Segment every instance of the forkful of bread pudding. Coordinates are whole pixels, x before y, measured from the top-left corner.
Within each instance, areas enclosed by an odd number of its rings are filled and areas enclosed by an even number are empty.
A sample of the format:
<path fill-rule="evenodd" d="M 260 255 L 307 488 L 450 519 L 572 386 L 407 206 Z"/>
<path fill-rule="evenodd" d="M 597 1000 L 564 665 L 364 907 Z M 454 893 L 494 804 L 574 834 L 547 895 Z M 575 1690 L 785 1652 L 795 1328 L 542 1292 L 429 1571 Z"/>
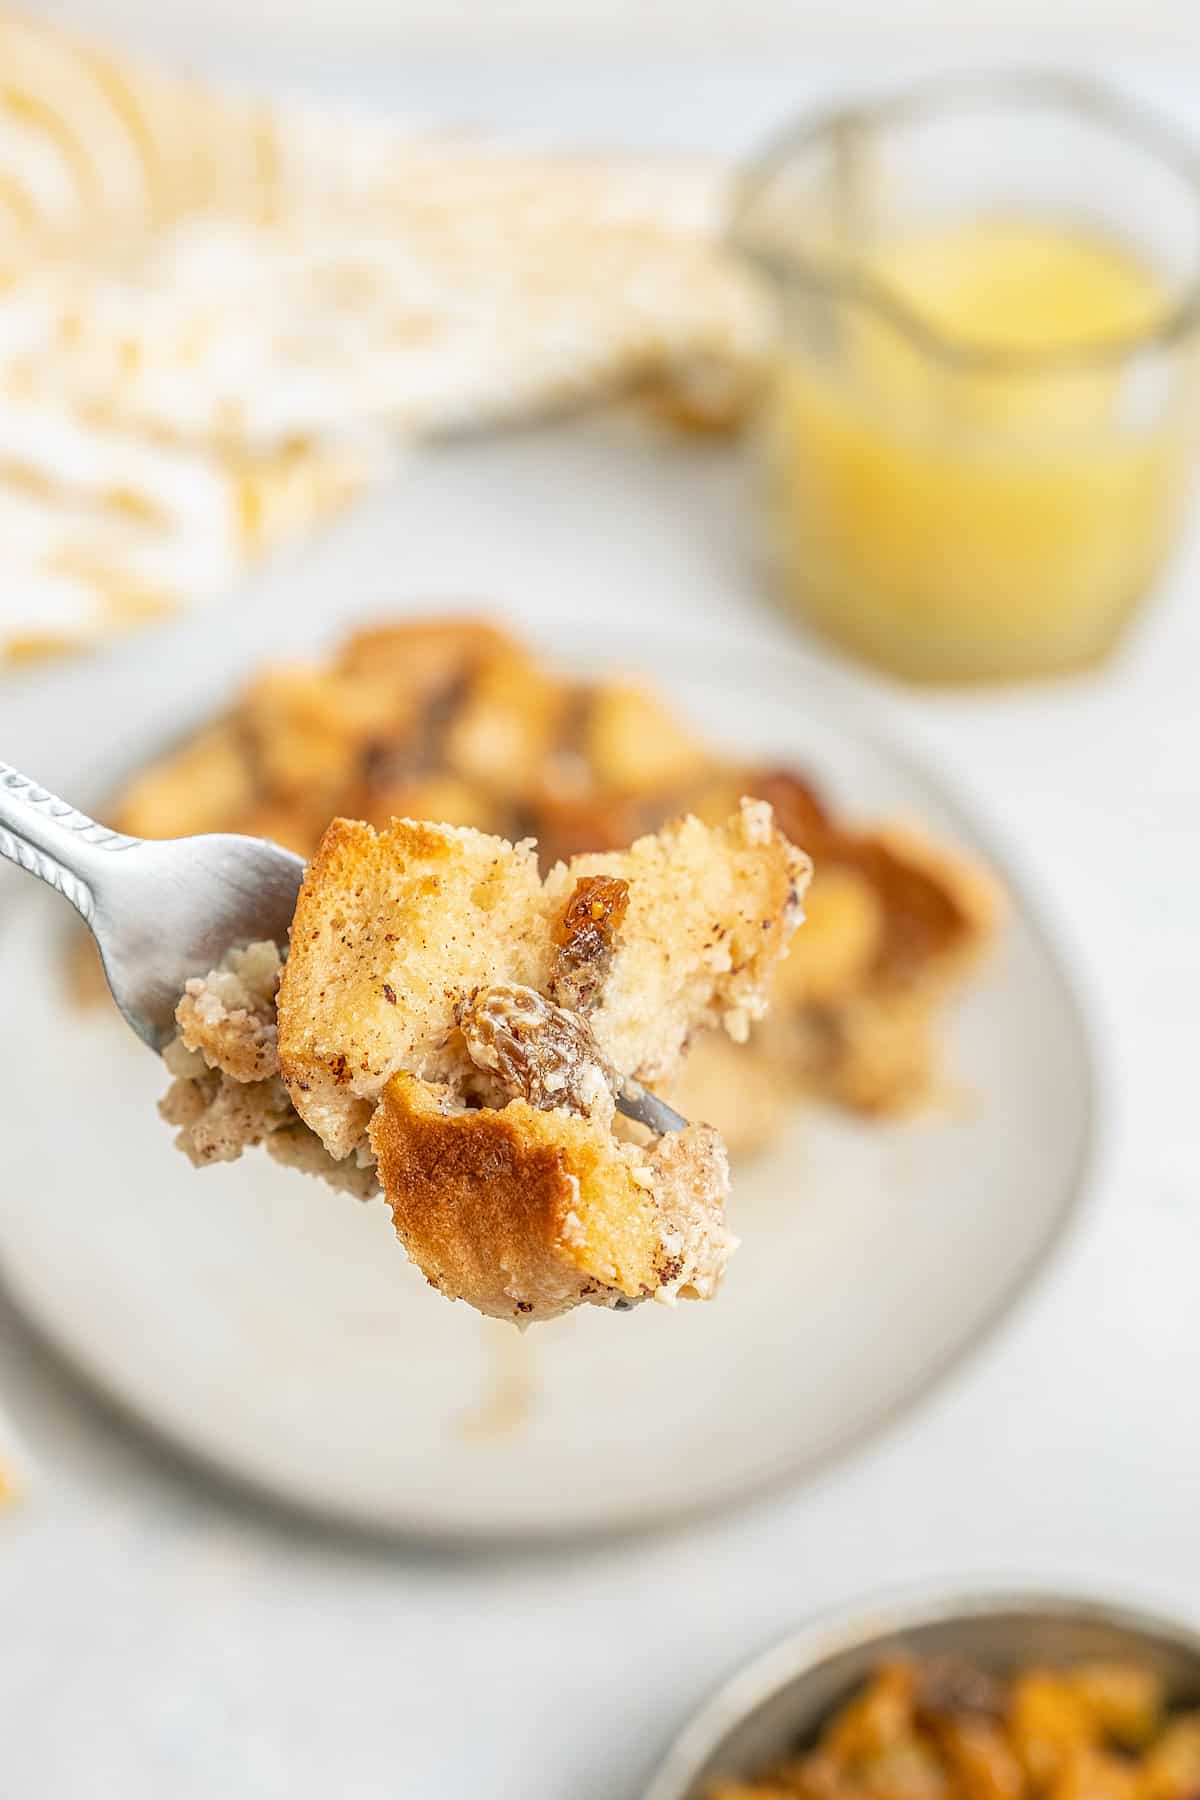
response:
<path fill-rule="evenodd" d="M 115 1001 L 135 1032 L 162 1055 L 172 1081 L 160 1109 L 195 1165 L 234 1160 L 252 1146 L 364 1199 L 383 1192 L 402 1246 L 435 1288 L 486 1313 L 523 1322 L 553 1317 L 583 1302 L 622 1310 L 644 1299 L 711 1298 L 735 1244 L 723 1221 L 730 1176 L 724 1142 L 708 1124 L 683 1119 L 652 1092 L 676 1078 L 691 1042 L 709 1030 L 742 1040 L 765 1009 L 771 978 L 799 921 L 811 863 L 778 829 L 769 803 L 746 799 L 720 826 L 683 816 L 624 850 L 577 856 L 540 876 L 534 846 L 452 826 L 396 818 L 383 830 L 339 817 L 330 824 L 311 863 L 260 839 L 223 835 L 146 842 L 107 830 L 0 763 L 0 853 L 63 892 L 93 929 Z"/>

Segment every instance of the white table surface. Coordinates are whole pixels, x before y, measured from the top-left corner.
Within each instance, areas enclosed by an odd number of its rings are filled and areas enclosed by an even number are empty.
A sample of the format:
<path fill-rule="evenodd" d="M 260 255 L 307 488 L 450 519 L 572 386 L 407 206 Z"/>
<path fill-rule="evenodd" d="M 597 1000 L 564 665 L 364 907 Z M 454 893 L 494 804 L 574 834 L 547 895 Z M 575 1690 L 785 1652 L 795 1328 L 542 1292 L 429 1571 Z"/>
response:
<path fill-rule="evenodd" d="M 917 696 L 857 677 L 916 744 L 943 761 L 1036 877 L 1082 976 L 1107 1062 L 1104 1156 L 1082 1223 L 1016 1318 L 914 1415 L 818 1482 L 673 1536 L 518 1554 L 455 1556 L 328 1535 L 200 1480 L 94 1402 L 0 1299 L 0 1389 L 36 1461 L 29 1503 L 0 1519 L 0 1791 L 6 1800 L 318 1800 L 399 1795 L 431 1800 L 615 1800 L 631 1794 L 676 1725 L 721 1673 L 813 1612 L 897 1584 L 1010 1578 L 1087 1588 L 1145 1600 L 1200 1621 L 1200 1282 L 1195 1021 L 1200 1012 L 1200 543 L 1186 545 L 1158 602 L 1104 673 L 1067 684 L 995 694 Z M 161 672 L 183 659 L 213 694 L 239 656 L 389 604 L 489 599 L 525 623 L 610 607 L 617 631 L 686 629 L 718 647 L 732 636 L 794 641 L 762 604 L 747 556 L 737 460 L 725 449 L 663 450 L 610 429 L 560 430 L 432 454 L 313 548 L 288 554 L 241 599 L 87 665 L 0 683 L 3 753 L 51 782 L 78 787 L 86 764 L 79 700 L 105 682 L 115 732 L 149 742 L 169 724 L 174 701 Z M 740 71 L 728 92 L 754 130 L 780 108 L 779 73 Z M 703 117 L 682 74 L 669 86 L 673 138 L 703 142 Z M 577 76 L 583 130 L 618 104 Z M 642 90 L 620 134 L 649 136 L 654 94 Z M 621 481 L 620 518 L 594 504 L 595 485 Z M 20 1032 L 0 1013 L 0 1059 L 15 1054 Z M 698 85 L 706 106 L 722 80 L 711 70 Z M 0 882 L 0 926 L 15 885 Z"/>

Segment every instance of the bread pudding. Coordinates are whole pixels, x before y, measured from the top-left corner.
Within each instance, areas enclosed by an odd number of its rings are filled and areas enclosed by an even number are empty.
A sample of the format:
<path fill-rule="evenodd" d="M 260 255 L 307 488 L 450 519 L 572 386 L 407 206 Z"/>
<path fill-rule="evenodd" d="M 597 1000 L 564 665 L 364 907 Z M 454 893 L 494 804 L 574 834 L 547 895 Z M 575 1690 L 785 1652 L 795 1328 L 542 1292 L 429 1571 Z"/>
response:
<path fill-rule="evenodd" d="M 768 1144 L 800 1097 L 812 1096 L 867 1117 L 891 1117 L 926 1105 L 942 1088 L 941 1036 L 944 1013 L 995 935 L 1000 900 L 990 876 L 960 853 L 895 825 L 859 826 L 839 815 L 807 773 L 716 753 L 645 687 L 623 680 L 576 681 L 551 674 L 524 647 L 486 618 L 464 616 L 395 622 L 356 632 L 326 660 L 269 669 L 251 681 L 228 711 L 132 782 L 115 808 L 120 829 L 145 838 L 218 830 L 262 834 L 309 857 L 336 813 L 383 827 L 395 816 L 468 826 L 512 839 L 537 838 L 542 869 L 577 854 L 622 849 L 680 812 L 719 822 L 745 793 L 771 802 L 782 831 L 812 855 L 816 871 L 805 902 L 806 924 L 779 970 L 769 1016 L 739 1049 L 722 1033 L 701 1039 L 669 1094 L 686 1114 L 710 1120 L 740 1156 Z"/>
<path fill-rule="evenodd" d="M 1200 1789 L 1200 1712 L 1168 1714 L 1163 1679 L 1153 1669 L 1128 1662 L 1090 1662 L 1064 1668 L 1026 1667 L 1001 1676 L 959 1659 L 895 1660 L 884 1665 L 869 1684 L 834 1713 L 813 1745 L 749 1780 L 719 1780 L 711 1790 L 711 1800 L 933 1800 L 1191 1800 Z"/>
<path fill-rule="evenodd" d="M 273 944 L 231 951 L 222 967 L 190 982 L 176 1009 L 180 1035 L 165 1053 L 174 1081 L 162 1108 L 195 1163 L 231 1159 L 258 1142 L 285 1162 L 367 1196 L 381 1186 L 405 1250 L 436 1288 L 489 1314 L 526 1320 L 550 1317 L 584 1301 L 604 1306 L 714 1294 L 733 1243 L 722 1222 L 729 1164 L 719 1134 L 701 1121 L 660 1139 L 619 1119 L 615 1100 L 625 1080 L 660 1083 L 674 1077 L 692 1040 L 715 1028 L 742 1042 L 764 1010 L 771 980 L 799 919 L 809 860 L 777 831 L 769 804 L 746 800 L 719 826 L 684 816 L 623 850 L 558 862 L 543 879 L 531 841 L 514 844 L 471 828 L 394 818 L 385 828 L 334 818 L 309 865 L 293 919 L 286 962 Z"/>

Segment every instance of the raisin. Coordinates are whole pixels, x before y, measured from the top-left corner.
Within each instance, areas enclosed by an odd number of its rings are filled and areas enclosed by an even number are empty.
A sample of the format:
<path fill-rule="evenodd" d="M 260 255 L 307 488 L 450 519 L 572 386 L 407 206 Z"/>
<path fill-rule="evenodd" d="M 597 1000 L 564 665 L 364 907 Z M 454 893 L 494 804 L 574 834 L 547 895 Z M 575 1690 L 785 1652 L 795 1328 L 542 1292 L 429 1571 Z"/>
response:
<path fill-rule="evenodd" d="M 625 918 L 629 902 L 629 883 L 619 878 L 598 875 L 579 878 L 553 930 L 556 955 L 549 988 L 556 1001 L 577 1012 L 589 1011 L 597 1002 L 611 963 L 616 937 Z"/>
<path fill-rule="evenodd" d="M 586 1116 L 599 1105 L 611 1106 L 610 1076 L 585 1020 L 528 987 L 498 985 L 482 989 L 458 1005 L 457 1016 L 467 1050 L 476 1067 L 495 1076 L 508 1097 L 522 1097 L 541 1110 L 563 1109 Z"/>
<path fill-rule="evenodd" d="M 996 1721 L 1004 1718 L 1007 1702 L 1007 1693 L 1004 1683 L 990 1673 L 967 1661 L 948 1656 L 927 1659 L 917 1665 L 914 1704 L 918 1718 L 924 1723 L 971 1716 Z"/>

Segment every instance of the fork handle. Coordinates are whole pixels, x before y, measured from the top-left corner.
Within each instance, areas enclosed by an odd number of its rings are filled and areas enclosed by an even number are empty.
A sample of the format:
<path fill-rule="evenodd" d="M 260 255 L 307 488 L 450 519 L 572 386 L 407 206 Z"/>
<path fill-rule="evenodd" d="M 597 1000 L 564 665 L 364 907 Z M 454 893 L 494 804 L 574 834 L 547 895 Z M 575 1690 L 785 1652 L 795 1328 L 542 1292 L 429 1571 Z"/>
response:
<path fill-rule="evenodd" d="M 69 900 L 90 925 L 94 910 L 94 883 L 102 853 L 130 849 L 140 842 L 92 820 L 8 764 L 0 760 L 0 855 L 42 880 Z"/>

